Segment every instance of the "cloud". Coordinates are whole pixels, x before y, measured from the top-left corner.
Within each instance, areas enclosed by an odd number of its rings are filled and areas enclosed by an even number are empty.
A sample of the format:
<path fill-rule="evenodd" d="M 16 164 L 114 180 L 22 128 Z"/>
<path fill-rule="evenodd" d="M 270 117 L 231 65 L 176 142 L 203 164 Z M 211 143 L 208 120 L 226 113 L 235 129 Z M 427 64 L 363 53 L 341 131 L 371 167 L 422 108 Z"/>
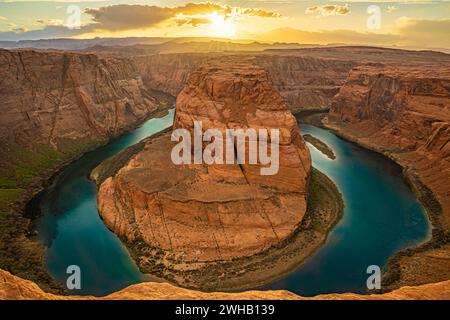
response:
<path fill-rule="evenodd" d="M 386 46 L 396 46 L 416 48 L 431 48 L 450 49 L 450 39 L 448 36 L 448 30 L 450 30 L 450 19 L 434 20 L 416 19 L 403 17 L 396 20 L 396 24 L 391 33 L 381 33 L 359 32 L 351 30 L 334 30 L 308 31 L 291 28 L 286 28 L 276 29 L 264 34 L 248 36 L 257 40 L 262 40 L 278 42 L 287 42 L 307 44 L 346 44 L 363 45 Z"/>
<path fill-rule="evenodd" d="M 0 16 L 0 20 L 7 20 L 7 18 L 3 16 Z"/>
<path fill-rule="evenodd" d="M 201 25 L 208 24 L 211 22 L 210 19 L 206 18 L 177 18 L 176 20 L 176 24 L 179 26 L 186 25 L 190 25 L 195 27 Z"/>
<path fill-rule="evenodd" d="M 281 18 L 282 16 L 281 14 L 277 12 L 264 10 L 260 9 L 249 8 L 245 8 L 240 10 L 243 15 L 254 16 L 262 18 Z"/>
<path fill-rule="evenodd" d="M 112 31 L 156 27 L 160 26 L 161 24 L 173 22 L 178 25 L 189 24 L 194 26 L 211 23 L 210 15 L 221 15 L 226 19 L 233 19 L 245 16 L 250 16 L 264 18 L 280 18 L 282 15 L 277 12 L 254 8 L 247 8 L 233 7 L 210 2 L 202 3 L 189 3 L 185 5 L 176 7 L 164 7 L 145 5 L 115 5 L 103 7 L 96 9 L 86 9 L 85 12 L 93 17 L 96 29 Z"/>
<path fill-rule="evenodd" d="M 428 47 L 441 47 L 450 48 L 450 37 L 448 37 L 448 30 L 450 30 L 450 19 L 432 20 L 410 18 L 408 17 L 402 17 L 396 20 L 396 32 L 402 37 L 404 42 L 408 44 L 420 43 L 426 45 Z"/>
<path fill-rule="evenodd" d="M 47 26 L 42 29 L 34 30 L 28 30 L 24 28 L 16 28 L 11 31 L 0 32 L 0 41 L 6 41 L 29 40 L 49 39 L 56 38 L 63 38 L 76 36 L 80 34 L 80 30 L 74 29 L 70 29 L 64 26 Z"/>
<path fill-rule="evenodd" d="M 173 7 L 162 7 L 154 5 L 128 5 L 124 4 L 85 9 L 84 13 L 89 15 L 93 18 L 90 23 L 83 25 L 80 29 L 70 30 L 62 25 L 61 21 L 51 20 L 37 20 L 36 24 L 43 25 L 43 29 L 26 31 L 21 32 L 20 30 L 4 32 L 0 32 L 0 40 L 12 40 L 25 39 L 29 40 L 38 39 L 46 39 L 56 37 L 70 37 L 100 31 L 110 32 L 163 27 L 172 26 L 183 26 L 188 25 L 194 27 L 213 23 L 214 19 L 220 16 L 225 20 L 237 20 L 246 17 L 257 17 L 265 19 L 274 18 L 282 18 L 281 14 L 277 12 L 256 8 L 234 7 L 212 2 L 204 2 L 200 3 L 189 3 L 184 5 Z"/>
<path fill-rule="evenodd" d="M 52 26 L 59 26 L 63 25 L 63 20 L 59 19 L 40 19 L 36 20 L 36 22 L 37 25 Z"/>
<path fill-rule="evenodd" d="M 343 6 L 339 5 L 330 5 L 326 4 L 328 5 L 316 6 L 308 7 L 305 11 L 306 14 L 315 14 L 321 16 L 329 16 L 342 15 L 346 15 L 350 13 L 350 9 L 348 5 L 347 4 Z"/>
<path fill-rule="evenodd" d="M 391 13 L 399 8 L 395 7 L 397 6 L 391 5 L 393 6 L 389 5 L 388 5 L 386 11 L 389 13 Z"/>
<path fill-rule="evenodd" d="M 109 30 L 114 31 L 128 29 L 136 29 L 146 27 L 154 26 L 173 17 L 175 14 L 174 9 L 155 6 L 129 5 L 116 5 L 112 6 L 103 7 L 96 9 L 86 9 L 85 12 L 91 16 L 98 29 Z"/>

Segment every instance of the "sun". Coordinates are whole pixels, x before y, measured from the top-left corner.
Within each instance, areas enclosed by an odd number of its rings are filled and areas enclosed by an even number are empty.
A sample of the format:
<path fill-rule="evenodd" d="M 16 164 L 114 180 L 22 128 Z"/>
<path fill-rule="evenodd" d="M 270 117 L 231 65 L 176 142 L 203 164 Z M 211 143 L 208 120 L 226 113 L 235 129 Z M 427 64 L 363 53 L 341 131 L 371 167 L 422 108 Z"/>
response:
<path fill-rule="evenodd" d="M 216 13 L 213 13 L 209 18 L 212 22 L 210 26 L 211 32 L 212 35 L 218 37 L 231 37 L 235 34 L 235 30 L 232 22 L 231 19 L 225 19 L 225 17 Z"/>

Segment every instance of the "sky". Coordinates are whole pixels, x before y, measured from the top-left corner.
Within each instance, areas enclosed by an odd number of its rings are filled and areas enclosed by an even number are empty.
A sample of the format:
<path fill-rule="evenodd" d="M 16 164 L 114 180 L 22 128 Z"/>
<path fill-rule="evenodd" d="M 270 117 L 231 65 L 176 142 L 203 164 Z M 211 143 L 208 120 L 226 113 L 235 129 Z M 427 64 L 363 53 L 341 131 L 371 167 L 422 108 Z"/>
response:
<path fill-rule="evenodd" d="M 0 0 L 0 40 L 26 40 L 62 38 L 124 37 L 128 36 L 147 37 L 215 37 L 273 42 L 293 42 L 309 44 L 322 44 L 337 43 L 432 48 L 450 48 L 450 0 L 379 1 L 360 1 L 356 0 L 338 1 L 268 0 L 224 0 L 220 1 L 148 0 L 118 0 L 84 1 L 71 0 L 57 1 L 46 1 Z"/>

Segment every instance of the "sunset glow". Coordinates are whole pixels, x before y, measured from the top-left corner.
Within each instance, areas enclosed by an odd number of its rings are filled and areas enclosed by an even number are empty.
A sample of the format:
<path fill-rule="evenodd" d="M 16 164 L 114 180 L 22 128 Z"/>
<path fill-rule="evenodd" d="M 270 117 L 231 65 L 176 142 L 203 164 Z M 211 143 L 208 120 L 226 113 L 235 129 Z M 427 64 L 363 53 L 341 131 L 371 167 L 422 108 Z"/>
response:
<path fill-rule="evenodd" d="M 230 21 L 225 19 L 225 17 L 216 13 L 213 13 L 210 18 L 212 23 L 210 27 L 211 31 L 211 36 L 220 37 L 230 37 L 234 36 L 236 31 L 233 26 L 233 23 Z"/>
<path fill-rule="evenodd" d="M 87 38 L 111 36 L 117 37 L 213 37 L 240 39 L 264 42 L 291 42 L 315 44 L 341 43 L 442 49 L 450 48 L 450 39 L 447 34 L 450 29 L 450 0 L 406 1 L 387 1 L 383 0 L 367 1 L 338 1 L 288 0 L 284 1 L 248 0 L 199 1 L 193 0 L 122 0 L 84 1 L 69 0 L 25 2 L 21 0 L 0 1 L 0 40 L 30 40 L 60 38 Z M 80 25 L 76 28 L 68 28 L 77 18 Z"/>

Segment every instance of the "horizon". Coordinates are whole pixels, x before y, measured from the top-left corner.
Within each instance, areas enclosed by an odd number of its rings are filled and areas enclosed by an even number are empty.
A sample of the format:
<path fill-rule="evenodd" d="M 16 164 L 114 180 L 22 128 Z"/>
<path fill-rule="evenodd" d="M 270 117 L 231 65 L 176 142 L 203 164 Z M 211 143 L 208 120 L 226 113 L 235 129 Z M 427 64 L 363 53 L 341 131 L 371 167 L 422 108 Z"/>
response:
<path fill-rule="evenodd" d="M 0 41 L 48 40 L 69 39 L 89 40 L 99 38 L 152 38 L 171 39 L 190 38 L 194 41 L 202 38 L 211 41 L 249 42 L 312 45 L 348 45 L 445 51 L 450 50 L 450 40 L 446 33 L 450 28 L 450 0 L 412 1 L 362 1 L 356 0 L 340 1 L 242 0 L 208 1 L 161 0 L 47 1 L 2 1 L 0 3 Z"/>

